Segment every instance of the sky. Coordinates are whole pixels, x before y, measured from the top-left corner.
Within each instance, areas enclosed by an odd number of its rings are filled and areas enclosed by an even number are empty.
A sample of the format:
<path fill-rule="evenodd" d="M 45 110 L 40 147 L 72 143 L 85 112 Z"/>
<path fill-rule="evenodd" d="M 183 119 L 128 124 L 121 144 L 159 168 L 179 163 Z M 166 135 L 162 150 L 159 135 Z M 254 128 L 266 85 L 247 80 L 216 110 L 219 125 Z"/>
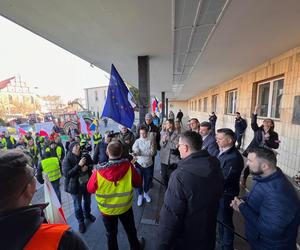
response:
<path fill-rule="evenodd" d="M 39 36 L 0 16 L 0 30 L 1 34 L 0 51 L 0 81 L 4 80 L 13 76 L 20 77 L 22 82 L 27 82 L 36 94 L 43 95 L 60 95 L 65 102 L 80 97 L 84 98 L 84 88 L 95 87 L 108 83 L 108 74 L 95 66 L 93 67 L 87 62 Z"/>

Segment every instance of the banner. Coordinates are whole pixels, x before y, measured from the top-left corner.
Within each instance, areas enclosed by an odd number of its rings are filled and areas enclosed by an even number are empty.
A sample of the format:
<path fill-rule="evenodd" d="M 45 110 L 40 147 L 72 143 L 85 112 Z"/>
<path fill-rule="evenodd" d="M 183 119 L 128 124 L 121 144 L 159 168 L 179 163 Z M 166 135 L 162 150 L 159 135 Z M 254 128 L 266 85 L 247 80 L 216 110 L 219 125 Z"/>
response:
<path fill-rule="evenodd" d="M 36 133 L 40 133 L 42 129 L 42 133 L 45 132 L 49 135 L 51 134 L 52 129 L 54 125 L 54 123 L 52 122 L 46 122 L 42 123 L 35 123 L 35 131 Z"/>

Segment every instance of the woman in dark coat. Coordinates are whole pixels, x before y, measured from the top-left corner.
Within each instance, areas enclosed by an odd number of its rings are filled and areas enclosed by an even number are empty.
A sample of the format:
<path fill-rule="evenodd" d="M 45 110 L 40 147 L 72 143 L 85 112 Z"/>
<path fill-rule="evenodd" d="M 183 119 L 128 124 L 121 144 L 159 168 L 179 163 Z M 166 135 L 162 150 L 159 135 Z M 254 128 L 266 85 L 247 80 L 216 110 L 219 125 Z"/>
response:
<path fill-rule="evenodd" d="M 263 124 L 259 127 L 257 123 L 257 113 L 259 106 L 256 106 L 251 118 L 251 127 L 254 132 L 254 137 L 250 144 L 248 145 L 247 149 L 243 152 L 243 156 L 247 157 L 249 148 L 263 147 L 271 149 L 277 149 L 279 148 L 279 144 L 280 142 L 278 138 L 278 135 L 274 130 L 275 125 L 273 120 L 269 118 L 267 118 L 263 120 Z M 245 188 L 246 186 L 246 180 L 250 173 L 248 165 L 244 171 L 243 179 L 241 183 L 241 186 Z"/>

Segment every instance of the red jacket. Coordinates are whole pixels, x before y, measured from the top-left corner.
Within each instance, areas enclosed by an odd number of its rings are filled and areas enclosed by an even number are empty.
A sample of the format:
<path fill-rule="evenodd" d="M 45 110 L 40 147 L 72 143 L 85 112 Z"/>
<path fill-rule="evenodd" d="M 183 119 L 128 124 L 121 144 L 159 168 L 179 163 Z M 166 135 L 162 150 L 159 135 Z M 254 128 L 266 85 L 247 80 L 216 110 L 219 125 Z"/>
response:
<path fill-rule="evenodd" d="M 109 162 L 104 165 L 100 165 L 97 169 L 93 170 L 92 176 L 90 178 L 87 185 L 87 189 L 89 193 L 95 193 L 98 188 L 97 173 L 97 172 L 103 177 L 107 180 L 110 181 L 116 182 L 123 178 L 124 176 L 127 172 L 129 168 L 131 168 L 132 176 L 132 185 L 135 189 L 142 186 L 142 178 L 133 166 L 128 160 L 109 160 Z"/>

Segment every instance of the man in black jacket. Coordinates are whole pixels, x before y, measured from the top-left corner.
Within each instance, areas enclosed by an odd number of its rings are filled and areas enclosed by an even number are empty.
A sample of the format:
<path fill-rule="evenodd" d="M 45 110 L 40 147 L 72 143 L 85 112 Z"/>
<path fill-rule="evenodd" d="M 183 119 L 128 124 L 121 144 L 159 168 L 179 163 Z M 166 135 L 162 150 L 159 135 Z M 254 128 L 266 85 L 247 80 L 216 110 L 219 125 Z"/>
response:
<path fill-rule="evenodd" d="M 206 151 L 201 151 L 202 143 L 201 137 L 198 133 L 191 131 L 186 131 L 179 137 L 179 149 L 182 160 L 178 162 L 178 167 L 171 176 L 160 214 L 160 219 L 158 239 L 158 250 L 165 250 L 169 249 L 182 250 L 182 249 L 189 250 L 211 250 L 215 249 L 216 216 L 217 216 L 219 201 L 223 193 L 223 178 L 219 163 L 216 157 L 210 156 Z"/>
<path fill-rule="evenodd" d="M 235 134 L 231 129 L 227 128 L 217 129 L 216 139 L 219 146 L 220 152 L 218 156 L 223 173 L 225 182 L 224 183 L 224 193 L 222 198 L 220 201 L 220 205 L 218 215 L 219 224 L 218 227 L 218 240 L 222 250 L 233 250 L 234 231 L 234 227 L 232 218 L 233 216 L 233 210 L 230 206 L 231 201 L 239 194 L 239 184 L 240 176 L 244 166 L 244 162 L 242 157 L 238 150 L 235 147 Z M 223 226 L 224 223 L 227 226 Z M 231 228 L 231 230 L 227 228 Z"/>
<path fill-rule="evenodd" d="M 10 250 L 23 249 L 27 247 L 29 249 L 43 249 L 47 248 L 46 246 L 56 245 L 58 250 L 87 250 L 88 248 L 79 236 L 71 230 L 69 226 L 56 224 L 52 225 L 52 234 L 43 229 L 50 227 L 45 221 L 43 210 L 48 205 L 44 204 L 29 205 L 36 190 L 36 181 L 34 168 L 30 167 L 27 156 L 22 152 L 18 150 L 12 150 L 0 153 L 0 235 L 1 249 Z M 53 241 L 54 234 L 62 234 Z M 37 235 L 40 235 L 39 239 L 43 238 L 42 242 L 38 240 Z M 36 243 L 40 243 L 38 248 L 34 247 Z"/>
<path fill-rule="evenodd" d="M 84 233 L 86 229 L 84 219 L 90 220 L 88 221 L 93 222 L 97 219 L 91 214 L 91 195 L 88 193 L 86 185 L 92 173 L 93 164 L 88 165 L 86 157 L 82 157 L 79 142 L 75 142 L 70 143 L 69 149 L 69 153 L 64 159 L 62 166 L 65 179 L 65 191 L 72 195 L 75 213 L 75 215 L 79 225 L 79 232 Z M 84 205 L 82 208 L 82 199 L 84 201 Z"/>
<path fill-rule="evenodd" d="M 244 134 L 247 127 L 247 123 L 246 120 L 242 118 L 239 112 L 236 112 L 235 127 L 235 132 L 237 144 L 237 149 L 240 149 L 241 145 L 241 142 Z"/>

